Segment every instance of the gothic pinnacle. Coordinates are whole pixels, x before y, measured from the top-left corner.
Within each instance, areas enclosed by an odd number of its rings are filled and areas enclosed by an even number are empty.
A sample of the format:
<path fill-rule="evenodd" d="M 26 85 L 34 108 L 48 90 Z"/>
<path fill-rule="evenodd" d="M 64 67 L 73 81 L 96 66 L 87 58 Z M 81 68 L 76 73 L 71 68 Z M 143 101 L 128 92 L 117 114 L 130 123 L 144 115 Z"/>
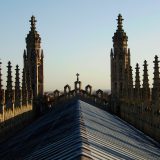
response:
<path fill-rule="evenodd" d="M 18 105 L 20 107 L 21 100 L 21 96 L 20 83 L 19 78 L 20 80 L 19 75 L 19 70 L 20 70 L 18 65 L 16 65 L 16 70 L 15 68 L 16 73 L 15 78 L 15 104 L 16 108 Z"/>
<path fill-rule="evenodd" d="M 153 88 L 155 88 L 159 86 L 160 84 L 159 70 L 159 64 L 160 60 L 159 62 L 158 57 L 156 54 L 155 59 L 153 62 L 154 62 L 154 73 L 153 84 Z"/>
<path fill-rule="evenodd" d="M 122 22 L 124 19 L 123 19 L 121 14 L 118 15 L 117 24 L 118 24 L 117 27 L 118 29 L 116 30 L 123 31 L 123 27 Z"/>
<path fill-rule="evenodd" d="M 137 62 L 136 66 L 135 70 L 136 69 L 135 83 L 135 88 L 140 88 L 140 80 L 139 71 L 140 67 L 139 69 L 139 64 Z"/>
<path fill-rule="evenodd" d="M 35 23 L 36 25 L 37 20 L 36 22 L 35 16 L 32 15 L 31 20 L 29 21 L 31 24 L 31 30 L 35 30 L 36 28 Z"/>
<path fill-rule="evenodd" d="M 144 62 L 144 66 L 143 64 L 144 68 L 143 73 L 144 71 L 143 78 L 143 88 L 149 88 L 149 85 L 148 80 L 149 82 L 148 75 L 148 71 L 147 67 L 148 65 L 146 59 Z"/>
<path fill-rule="evenodd" d="M 11 62 L 9 60 L 8 64 L 7 69 L 8 67 L 8 71 L 6 72 L 8 72 L 7 79 L 7 89 L 10 93 L 12 90 L 12 77 L 11 73 L 12 75 L 11 67 L 12 69 Z"/>

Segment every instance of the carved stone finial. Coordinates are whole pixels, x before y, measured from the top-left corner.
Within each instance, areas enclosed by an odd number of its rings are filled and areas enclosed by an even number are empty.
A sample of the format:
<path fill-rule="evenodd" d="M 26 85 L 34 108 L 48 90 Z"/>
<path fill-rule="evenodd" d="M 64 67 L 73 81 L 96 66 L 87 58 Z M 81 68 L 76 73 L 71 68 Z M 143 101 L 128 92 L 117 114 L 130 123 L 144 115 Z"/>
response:
<path fill-rule="evenodd" d="M 155 88 L 159 87 L 160 83 L 159 70 L 159 64 L 160 60 L 159 62 L 158 57 L 156 54 L 155 59 L 153 62 L 154 62 L 154 73 L 153 84 L 153 88 Z"/>
<path fill-rule="evenodd" d="M 117 24 L 118 24 L 117 27 L 118 29 L 116 30 L 123 31 L 123 27 L 122 22 L 124 19 L 123 19 L 121 14 L 118 15 Z"/>
<path fill-rule="evenodd" d="M 148 71 L 147 67 L 148 65 L 146 60 L 145 59 L 144 63 L 143 67 L 144 65 L 143 73 L 144 71 L 143 78 L 143 88 L 149 88 L 149 82 L 148 75 Z"/>
<path fill-rule="evenodd" d="M 150 100 L 150 91 L 149 84 L 148 71 L 147 67 L 148 65 L 146 60 L 145 59 L 144 63 L 143 67 L 144 65 L 143 74 L 143 87 L 142 92 L 143 90 L 142 94 L 144 102 L 149 102 Z"/>
<path fill-rule="evenodd" d="M 32 15 L 31 20 L 29 21 L 31 24 L 31 30 L 35 30 L 37 28 L 35 27 L 37 20 L 36 22 L 35 16 Z"/>
<path fill-rule="evenodd" d="M 14 98 L 13 96 L 12 83 L 12 74 L 11 67 L 12 69 L 11 63 L 9 60 L 8 64 L 7 69 L 8 67 L 7 74 L 7 81 L 6 92 L 6 96 L 5 94 L 6 100 L 5 98 L 6 104 L 7 106 L 5 107 L 12 107 L 12 102 Z"/>
<path fill-rule="evenodd" d="M 79 74 L 77 72 L 76 77 L 77 75 L 77 81 L 75 81 L 75 89 L 77 93 L 79 93 L 81 89 L 81 85 L 82 85 L 81 81 L 79 81 Z"/>
<path fill-rule="evenodd" d="M 76 77 L 77 75 L 77 81 L 79 81 L 79 74 L 77 72 Z"/>
<path fill-rule="evenodd" d="M 159 64 L 160 60 L 159 62 L 158 57 L 156 54 L 155 59 L 153 62 L 154 62 L 154 76 L 153 81 L 152 96 L 152 103 L 154 104 L 152 110 L 153 108 L 153 112 L 156 112 L 160 110 L 160 104 L 159 106 L 160 102 L 160 80 L 159 73 L 160 75 L 159 68 Z"/>
<path fill-rule="evenodd" d="M 20 83 L 19 70 L 20 70 L 18 65 L 16 65 L 16 70 L 15 68 L 16 73 L 15 78 L 15 107 L 20 107 L 21 105 L 21 96 Z"/>
<path fill-rule="evenodd" d="M 136 69 L 135 83 L 135 88 L 140 88 L 140 80 L 139 71 L 140 67 L 139 69 L 139 64 L 137 62 L 136 66 L 135 70 Z"/>

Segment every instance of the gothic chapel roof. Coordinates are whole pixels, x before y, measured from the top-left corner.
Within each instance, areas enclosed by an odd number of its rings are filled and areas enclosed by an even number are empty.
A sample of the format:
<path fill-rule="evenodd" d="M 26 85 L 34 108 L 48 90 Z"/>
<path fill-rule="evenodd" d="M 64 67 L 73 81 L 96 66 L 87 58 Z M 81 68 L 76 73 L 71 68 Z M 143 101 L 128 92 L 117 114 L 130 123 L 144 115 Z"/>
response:
<path fill-rule="evenodd" d="M 55 160 L 62 159 L 66 160 L 71 159 L 84 159 L 88 160 L 93 159 L 99 159 L 103 160 L 112 159 L 116 160 L 121 159 L 137 159 L 141 160 L 148 159 L 159 159 L 160 155 L 160 149 L 155 141 L 150 138 L 130 125 L 119 118 L 107 112 L 80 100 L 75 100 L 58 107 L 53 110 L 47 114 L 37 120 L 32 124 L 27 127 L 7 142 L 0 144 L 0 156 L 8 160 L 12 155 L 13 159 L 32 159 L 36 160 L 49 159 Z"/>

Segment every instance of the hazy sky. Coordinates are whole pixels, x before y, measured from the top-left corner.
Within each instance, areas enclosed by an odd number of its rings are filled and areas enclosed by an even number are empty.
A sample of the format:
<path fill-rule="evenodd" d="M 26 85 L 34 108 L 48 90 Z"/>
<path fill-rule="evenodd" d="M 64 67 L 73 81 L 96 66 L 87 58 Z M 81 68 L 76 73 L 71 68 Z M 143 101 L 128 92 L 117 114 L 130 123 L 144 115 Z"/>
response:
<path fill-rule="evenodd" d="M 83 83 L 83 87 L 90 83 L 93 87 L 93 89 L 110 89 L 110 50 L 113 46 L 112 39 L 117 26 L 117 16 L 120 12 L 124 18 L 123 27 L 128 36 L 128 45 L 131 50 L 131 62 L 134 69 L 137 61 L 140 65 L 142 70 L 143 61 L 146 59 L 149 64 L 150 83 L 153 77 L 153 65 L 154 55 L 156 54 L 160 57 L 160 0 L 11 0 L 0 0 L 0 18 L 1 22 L 0 27 L 0 56 L 2 63 L 3 77 L 6 77 L 6 69 L 7 61 L 11 60 L 14 69 L 17 63 L 22 71 L 23 66 L 23 51 L 26 47 L 25 38 L 29 31 L 30 27 L 29 21 L 32 14 L 37 18 L 37 29 L 42 39 L 42 47 L 44 51 L 44 69 L 45 91 L 59 89 L 63 89 L 64 85 L 69 84 L 72 86 L 77 77 L 74 75 L 78 72 L 80 75 L 80 79 Z M 141 79 L 143 74 L 141 70 Z M 13 69 L 13 75 L 15 72 Z"/>

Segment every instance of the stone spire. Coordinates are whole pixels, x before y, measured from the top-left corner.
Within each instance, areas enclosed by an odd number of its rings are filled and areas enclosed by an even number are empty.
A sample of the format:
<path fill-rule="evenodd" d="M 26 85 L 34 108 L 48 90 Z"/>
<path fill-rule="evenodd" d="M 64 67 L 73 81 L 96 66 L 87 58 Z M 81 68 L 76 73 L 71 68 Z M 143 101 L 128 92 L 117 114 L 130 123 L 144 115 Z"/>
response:
<path fill-rule="evenodd" d="M 153 62 L 154 62 L 154 73 L 153 84 L 153 88 L 159 88 L 160 86 L 160 80 L 159 73 L 160 75 L 159 68 L 159 64 L 160 60 L 159 62 L 158 57 L 156 54 L 155 59 Z"/>
<path fill-rule="evenodd" d="M 152 102 L 154 105 L 153 104 L 153 109 L 154 113 L 156 112 L 160 112 L 160 80 L 159 73 L 160 75 L 159 68 L 159 64 L 160 60 L 159 62 L 158 57 L 156 54 L 155 59 L 153 62 L 154 62 L 154 75 L 153 82 L 152 97 Z"/>
<path fill-rule="evenodd" d="M 112 49 L 110 54 L 111 62 L 111 89 L 112 97 L 122 98 L 124 94 L 123 91 L 125 87 L 126 83 L 125 85 L 126 73 L 126 68 L 127 70 L 127 75 L 128 73 L 128 69 L 130 65 L 130 56 L 128 56 L 128 52 L 127 45 L 128 38 L 125 32 L 124 32 L 122 23 L 123 19 L 120 13 L 118 16 L 117 22 L 118 21 L 117 29 L 112 38 L 113 42 L 113 51 Z M 127 76 L 128 78 L 128 75 Z"/>
<path fill-rule="evenodd" d="M 136 73 L 135 80 L 135 88 L 138 88 L 139 90 L 140 86 L 140 78 L 139 74 L 140 72 L 139 71 L 140 67 L 139 69 L 139 64 L 137 62 L 136 66 L 135 70 L 136 68 L 136 72 L 135 75 Z"/>
<path fill-rule="evenodd" d="M 123 52 L 125 48 L 126 50 L 127 48 L 127 44 L 128 38 L 125 32 L 124 32 L 122 23 L 123 19 L 121 15 L 121 14 L 118 15 L 117 24 L 118 22 L 116 33 L 115 31 L 113 38 L 112 36 L 113 42 L 114 51 L 115 53 L 117 49 L 118 50 L 121 52 Z"/>
<path fill-rule="evenodd" d="M 21 105 L 21 94 L 20 83 L 19 70 L 20 70 L 18 65 L 16 65 L 16 70 L 15 68 L 16 73 L 15 78 L 15 107 L 20 107 Z"/>
<path fill-rule="evenodd" d="M 39 49 L 37 48 L 41 49 L 40 48 L 41 39 L 37 31 L 36 30 L 36 22 L 37 22 L 34 16 L 32 16 L 30 21 L 31 25 L 30 29 L 31 28 L 31 30 L 29 32 L 29 33 L 26 38 L 26 42 L 27 46 L 26 45 L 27 49 L 27 53 L 29 53 L 33 51 L 34 48 L 35 49 Z M 29 58 L 31 55 L 28 55 Z M 30 50 L 31 48 L 32 50 Z"/>
<path fill-rule="evenodd" d="M 147 62 L 145 59 L 144 63 L 143 67 L 144 65 L 143 74 L 143 100 L 145 101 L 149 101 L 150 99 L 150 90 L 149 86 L 148 71 L 147 66 L 148 66 Z"/>
<path fill-rule="evenodd" d="M 7 74 L 7 79 L 6 83 L 7 81 L 6 92 L 6 96 L 5 94 L 6 100 L 5 98 L 6 102 L 6 107 L 12 107 L 13 96 L 12 83 L 12 74 L 11 67 L 12 69 L 11 63 L 9 60 L 8 64 L 7 69 L 8 67 Z"/>
<path fill-rule="evenodd" d="M 143 67 L 144 65 L 143 73 L 144 71 L 143 78 L 143 88 L 149 88 L 149 82 L 148 75 L 148 71 L 147 67 L 148 65 L 146 60 L 145 59 L 144 63 Z"/>
<path fill-rule="evenodd" d="M 23 68 L 22 79 L 22 105 L 27 105 L 28 95 L 27 96 L 27 91 L 26 78 L 26 74 Z"/>
<path fill-rule="evenodd" d="M 139 65 L 137 62 L 136 66 L 135 70 L 136 68 L 136 72 L 135 75 L 136 73 L 135 78 L 135 97 L 136 99 L 140 99 L 140 85 L 141 87 L 140 82 L 139 68 L 140 70 Z"/>

